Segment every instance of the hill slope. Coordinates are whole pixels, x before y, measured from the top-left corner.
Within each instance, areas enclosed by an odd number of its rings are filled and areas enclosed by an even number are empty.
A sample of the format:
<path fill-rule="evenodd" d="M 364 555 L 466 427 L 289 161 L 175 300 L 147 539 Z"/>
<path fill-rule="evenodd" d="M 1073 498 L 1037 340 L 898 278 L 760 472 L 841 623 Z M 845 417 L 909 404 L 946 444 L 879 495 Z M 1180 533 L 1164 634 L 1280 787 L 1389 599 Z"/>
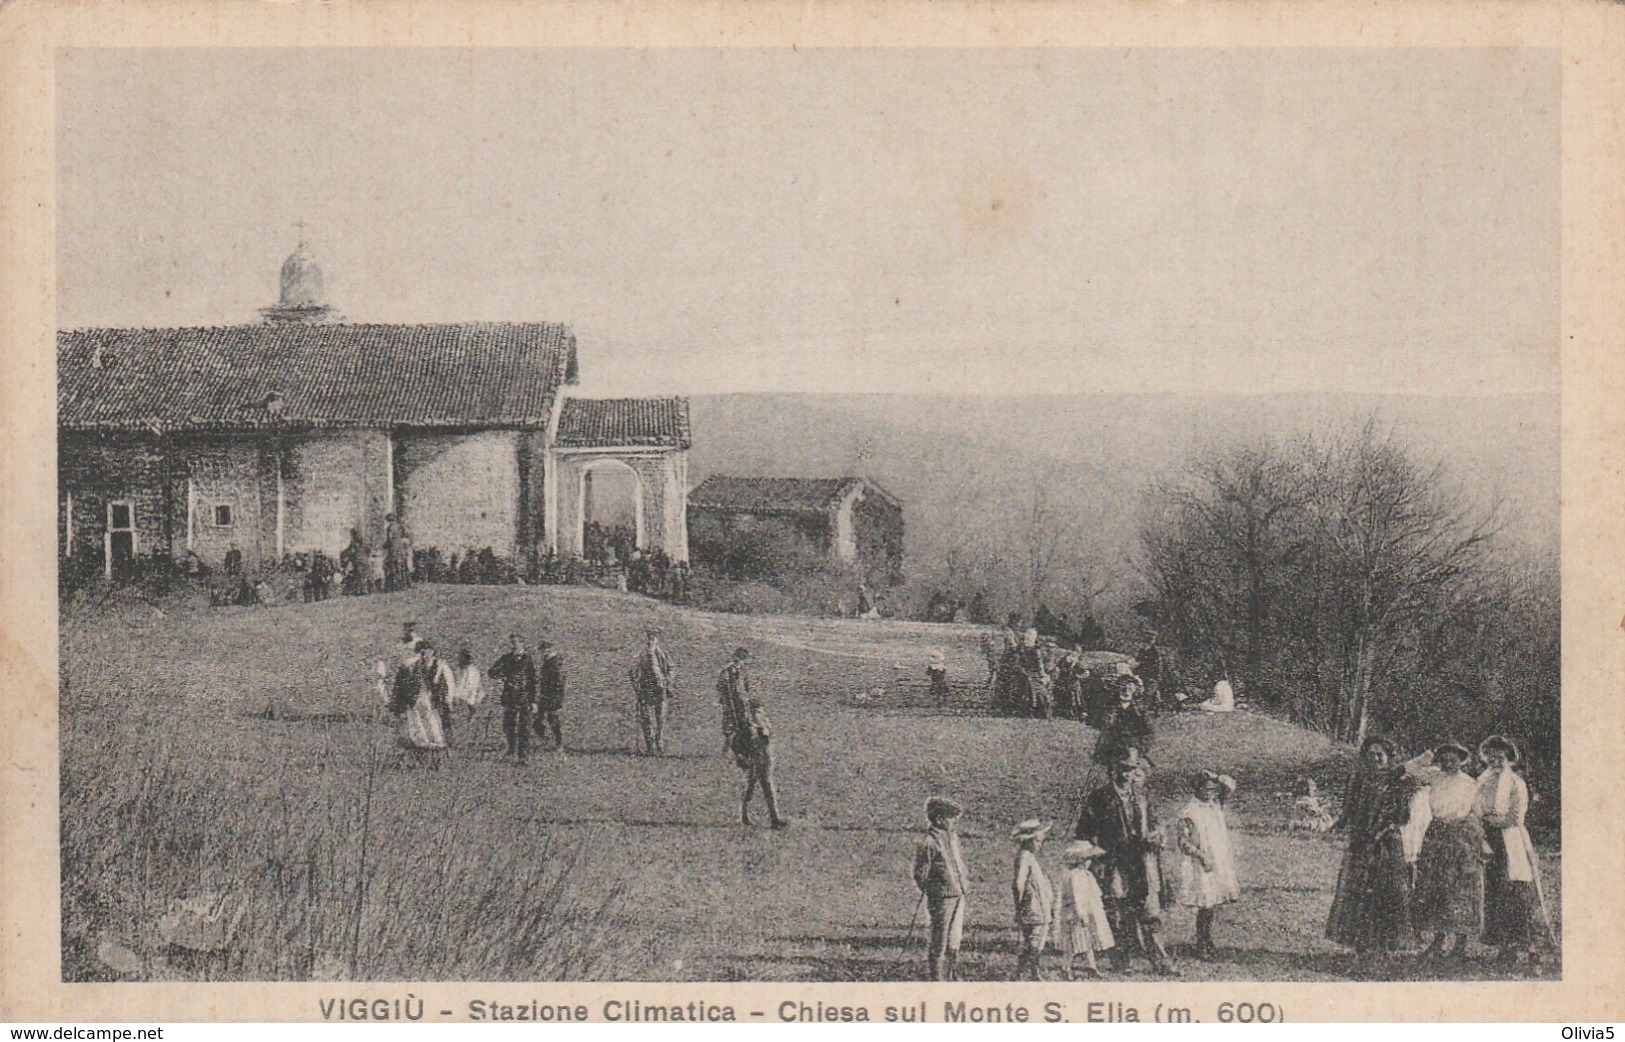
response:
<path fill-rule="evenodd" d="M 91 957 L 100 938 L 141 945 L 148 915 L 202 886 L 238 888 L 256 910 L 236 974 L 294 980 L 307 973 L 303 952 L 343 963 L 358 931 L 356 976 L 374 979 L 912 979 L 919 971 L 919 940 L 906 937 L 915 894 L 907 873 L 925 796 L 949 792 L 966 802 L 965 849 L 973 877 L 964 970 L 969 978 L 1004 979 L 1014 967 L 1007 878 L 1010 825 L 1032 815 L 1066 824 L 1089 775 L 1094 732 L 1076 722 L 993 719 L 984 714 L 977 632 L 970 627 L 713 615 L 599 590 L 421 586 L 407 593 L 260 609 L 157 610 L 136 600 L 65 619 L 62 626 L 64 890 L 65 973 L 70 980 L 108 975 Z M 1340 854 L 1337 842 L 1288 831 L 1286 787 L 1306 772 L 1332 786 L 1346 754 L 1319 737 L 1264 717 L 1241 714 L 1167 721 L 1158 734 L 1153 792 L 1165 818 L 1186 798 L 1184 779 L 1199 765 L 1226 769 L 1242 783 L 1230 812 L 1241 852 L 1245 899 L 1220 919 L 1221 961 L 1187 968 L 1198 979 L 1336 979 L 1344 970 L 1321 933 Z M 448 652 L 465 646 L 487 666 L 513 631 L 556 640 L 568 661 L 567 756 L 538 755 L 522 769 L 502 759 L 499 708 L 489 700 L 473 721 L 457 720 L 451 761 L 438 771 L 393 761 L 393 720 L 377 706 L 372 669 L 408 618 Z M 750 646 L 755 690 L 766 700 L 777 740 L 780 799 L 796 824 L 785 834 L 739 826 L 740 774 L 721 749 L 713 680 L 735 644 Z M 662 625 L 680 675 L 665 759 L 634 756 L 635 724 L 625 671 L 648 624 Z M 535 914 L 505 875 L 535 864 L 560 865 L 564 940 L 498 942 Z M 925 704 L 923 661 L 936 648 L 948 652 L 956 692 L 947 710 Z M 359 927 L 351 926 L 366 806 L 371 892 Z M 1172 940 L 1189 936 L 1189 915 L 1178 911 L 1168 925 Z M 192 812 L 152 812 L 152 799 L 174 799 Z M 186 976 L 182 967 L 153 964 L 146 977 Z M 851 695 L 877 688 L 883 693 L 865 705 Z"/>

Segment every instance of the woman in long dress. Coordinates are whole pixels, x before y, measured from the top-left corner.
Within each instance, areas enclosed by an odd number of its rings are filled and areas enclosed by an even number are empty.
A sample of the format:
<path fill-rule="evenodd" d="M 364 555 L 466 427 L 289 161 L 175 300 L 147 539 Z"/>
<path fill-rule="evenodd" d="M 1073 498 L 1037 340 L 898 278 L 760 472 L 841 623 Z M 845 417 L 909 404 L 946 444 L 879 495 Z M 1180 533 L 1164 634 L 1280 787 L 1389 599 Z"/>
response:
<path fill-rule="evenodd" d="M 449 685 L 449 671 L 433 654 L 432 647 L 425 641 L 416 645 L 421 657 L 411 664 L 401 666 L 397 678 L 397 705 L 401 710 L 400 744 L 407 749 L 431 754 L 431 762 L 438 765 L 439 756 L 448 748 L 436 702 L 441 701 L 437 691 L 444 692 Z"/>
<path fill-rule="evenodd" d="M 1347 830 L 1349 838 L 1325 932 L 1329 939 L 1354 949 L 1356 964 L 1397 950 L 1404 941 L 1410 927 L 1411 875 L 1403 847 L 1402 831 L 1408 819 L 1412 786 L 1407 783 L 1402 770 L 1391 765 L 1397 751 L 1388 739 L 1371 735 L 1362 745 L 1359 764 L 1351 777 L 1334 830 Z"/>
<path fill-rule="evenodd" d="M 1524 822 L 1528 804 L 1528 786 L 1513 768 L 1520 761 L 1516 746 L 1507 738 L 1492 735 L 1479 746 L 1479 756 L 1488 766 L 1480 779 L 1474 810 L 1482 823 L 1491 852 L 1485 875 L 1486 922 L 1483 943 L 1498 947 L 1501 961 L 1514 964 L 1520 952 L 1527 952 L 1533 962 L 1540 960 L 1544 946 L 1555 944 L 1540 885 L 1539 867 L 1535 849 Z"/>
<path fill-rule="evenodd" d="M 1484 924 L 1484 857 L 1489 851 L 1477 808 L 1478 780 L 1462 769 L 1470 754 L 1466 748 L 1451 741 L 1406 764 L 1407 772 L 1428 786 L 1431 818 L 1419 855 L 1412 917 L 1418 932 L 1433 935 L 1423 954 L 1426 958 L 1452 954 L 1457 961 L 1466 959 L 1468 942 L 1482 933 Z"/>

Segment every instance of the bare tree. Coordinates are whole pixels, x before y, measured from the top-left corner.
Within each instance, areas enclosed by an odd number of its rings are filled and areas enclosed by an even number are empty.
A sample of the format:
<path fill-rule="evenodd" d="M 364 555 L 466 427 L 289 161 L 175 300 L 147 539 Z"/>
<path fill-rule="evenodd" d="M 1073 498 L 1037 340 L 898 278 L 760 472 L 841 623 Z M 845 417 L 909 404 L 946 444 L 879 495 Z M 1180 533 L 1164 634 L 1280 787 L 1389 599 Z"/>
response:
<path fill-rule="evenodd" d="M 1018 531 L 1023 583 L 1023 604 L 1028 618 L 1032 618 L 1045 597 L 1063 562 L 1063 550 L 1070 547 L 1074 541 L 1073 526 L 1069 516 L 1057 508 L 1053 487 L 1061 477 L 1056 467 L 1049 467 L 1034 474 Z"/>
<path fill-rule="evenodd" d="M 1394 719 L 1409 711 L 1403 702 L 1428 686 L 1415 672 L 1418 637 L 1486 573 L 1485 552 L 1498 529 L 1497 505 L 1475 506 L 1448 484 L 1442 467 L 1424 465 L 1390 435 L 1369 423 L 1334 437 L 1282 445 L 1264 442 L 1212 452 L 1195 459 L 1177 479 L 1150 490 L 1142 537 L 1142 572 L 1154 592 L 1148 606 L 1173 632 L 1174 639 L 1214 663 L 1233 665 L 1253 693 L 1304 723 L 1341 738 L 1363 739 L 1375 714 Z"/>

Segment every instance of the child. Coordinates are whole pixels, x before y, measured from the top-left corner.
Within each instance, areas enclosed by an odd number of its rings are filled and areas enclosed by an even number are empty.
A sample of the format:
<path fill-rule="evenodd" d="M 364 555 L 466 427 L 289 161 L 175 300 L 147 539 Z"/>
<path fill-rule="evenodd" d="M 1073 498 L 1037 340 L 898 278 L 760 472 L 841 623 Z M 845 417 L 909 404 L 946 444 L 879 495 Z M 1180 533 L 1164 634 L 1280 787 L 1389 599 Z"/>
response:
<path fill-rule="evenodd" d="M 1059 920 L 1062 945 L 1067 955 L 1066 974 L 1068 980 L 1077 980 L 1079 958 L 1085 962 L 1085 976 L 1091 979 L 1101 979 L 1095 952 L 1113 949 L 1115 942 L 1104 907 L 1101 890 L 1090 865 L 1091 860 L 1104 853 L 1103 849 L 1086 840 L 1078 840 L 1069 844 L 1061 854 L 1067 869 L 1063 882 Z"/>
<path fill-rule="evenodd" d="M 1051 826 L 1044 824 L 1035 818 L 1024 821 L 1014 828 L 1012 838 L 1018 845 L 1014 869 L 1013 892 L 1017 925 L 1021 933 L 1021 953 L 1015 979 L 1037 981 L 1042 979 L 1039 972 L 1040 957 L 1046 946 L 1054 912 L 1054 898 L 1052 886 L 1036 856 Z"/>
<path fill-rule="evenodd" d="M 1180 812 L 1178 827 L 1179 869 L 1179 902 L 1196 908 L 1196 931 L 1195 956 L 1206 961 L 1218 957 L 1212 938 L 1213 914 L 1218 906 L 1236 900 L 1241 895 L 1224 810 L 1224 802 L 1237 786 L 1230 777 L 1206 770 L 1197 773 L 1193 780 L 1194 797 Z"/>
<path fill-rule="evenodd" d="M 926 672 L 931 696 L 939 708 L 946 708 L 949 700 L 949 689 L 945 657 L 942 652 L 936 651 L 931 654 Z"/>
<path fill-rule="evenodd" d="M 452 674 L 454 682 L 450 701 L 464 705 L 468 719 L 472 721 L 477 707 L 484 701 L 485 695 L 482 676 L 468 648 L 464 647 L 460 651 L 457 664 Z"/>

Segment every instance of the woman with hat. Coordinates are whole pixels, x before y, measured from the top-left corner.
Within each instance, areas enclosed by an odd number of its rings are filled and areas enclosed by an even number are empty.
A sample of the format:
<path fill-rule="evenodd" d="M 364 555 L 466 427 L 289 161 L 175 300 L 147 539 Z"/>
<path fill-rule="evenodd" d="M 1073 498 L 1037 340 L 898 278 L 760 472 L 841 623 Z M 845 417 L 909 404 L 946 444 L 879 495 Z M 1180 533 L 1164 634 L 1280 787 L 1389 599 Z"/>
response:
<path fill-rule="evenodd" d="M 1456 960 L 1466 959 L 1468 941 L 1482 933 L 1484 921 L 1484 855 L 1489 851 L 1480 819 L 1475 811 L 1479 783 L 1463 769 L 1471 753 L 1457 742 L 1446 742 L 1406 764 L 1407 773 L 1428 786 L 1428 803 L 1432 815 L 1418 859 L 1416 886 L 1412 908 L 1414 925 L 1419 932 L 1433 935 L 1423 956 L 1436 957 L 1451 953 Z"/>
<path fill-rule="evenodd" d="M 1067 868 L 1062 884 L 1058 931 L 1063 949 L 1067 956 L 1066 975 L 1069 980 L 1077 979 L 1079 959 L 1085 962 L 1086 976 L 1093 979 L 1101 978 L 1095 953 L 1112 949 L 1115 942 L 1105 908 L 1101 889 L 1091 866 L 1092 860 L 1106 853 L 1102 848 L 1087 840 L 1075 840 L 1062 850 L 1062 859 Z"/>
<path fill-rule="evenodd" d="M 1351 776 L 1334 830 L 1348 830 L 1348 845 L 1339 873 L 1325 934 L 1329 939 L 1354 949 L 1356 965 L 1398 949 L 1409 931 L 1412 889 L 1401 830 L 1409 817 L 1411 785 L 1400 768 L 1393 766 L 1398 751 L 1388 739 L 1372 735 L 1362 742 L 1358 765 Z"/>
<path fill-rule="evenodd" d="M 1491 853 L 1486 869 L 1485 886 L 1486 923 L 1483 942 L 1498 947 L 1503 963 L 1514 964 L 1520 951 L 1527 951 L 1532 961 L 1539 961 L 1543 945 L 1554 942 L 1541 891 L 1537 854 L 1524 822 L 1528 804 L 1528 786 L 1513 768 L 1519 763 L 1518 749 L 1511 740 L 1495 734 L 1481 743 L 1477 753 L 1488 768 L 1479 779 L 1475 810 L 1482 823 Z"/>
<path fill-rule="evenodd" d="M 1036 855 L 1052 826 L 1034 818 L 1020 822 L 1011 834 L 1018 847 L 1014 867 L 1013 892 L 1016 922 L 1021 934 L 1021 952 L 1016 974 L 1018 980 L 1040 981 L 1039 963 L 1047 942 L 1054 915 L 1054 895 L 1052 886 Z"/>

